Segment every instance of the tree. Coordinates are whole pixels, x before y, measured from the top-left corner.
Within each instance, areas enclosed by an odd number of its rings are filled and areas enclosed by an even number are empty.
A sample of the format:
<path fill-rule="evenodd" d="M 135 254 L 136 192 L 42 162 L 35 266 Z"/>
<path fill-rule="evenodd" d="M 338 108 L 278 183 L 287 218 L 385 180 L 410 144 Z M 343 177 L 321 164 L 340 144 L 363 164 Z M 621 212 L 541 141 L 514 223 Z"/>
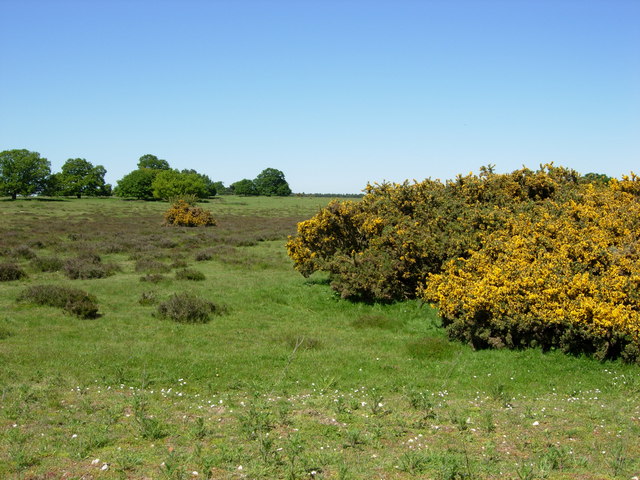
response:
<path fill-rule="evenodd" d="M 254 181 L 255 187 L 259 195 L 272 196 L 289 196 L 292 192 L 288 184 L 285 179 L 284 173 L 282 171 L 272 168 L 267 168 L 258 175 Z"/>
<path fill-rule="evenodd" d="M 258 192 L 254 183 L 254 181 L 247 179 L 243 179 L 236 182 L 231 185 L 230 188 L 233 193 L 237 195 L 242 195 L 249 196 L 258 195 Z"/>
<path fill-rule="evenodd" d="M 62 167 L 61 173 L 57 175 L 61 195 L 74 195 L 81 199 L 81 195 L 87 195 L 91 196 L 104 195 L 107 189 L 104 179 L 107 170 L 102 165 L 94 166 L 85 159 L 79 158 L 68 159 Z"/>
<path fill-rule="evenodd" d="M 141 168 L 131 172 L 118 181 L 113 193 L 117 196 L 122 197 L 131 197 L 139 199 L 147 199 L 153 197 L 153 191 L 152 184 L 159 170 L 148 169 L 150 168 Z"/>
<path fill-rule="evenodd" d="M 18 194 L 26 196 L 41 192 L 45 187 L 50 176 L 50 162 L 45 158 L 40 157 L 39 153 L 29 151 L 25 149 L 18 149 L 4 151 L 0 153 L 0 194 L 5 195 L 10 195 L 12 199 L 16 199 Z"/>
<path fill-rule="evenodd" d="M 145 168 L 157 170 L 169 170 L 170 168 L 169 164 L 166 160 L 160 159 L 154 155 L 150 154 L 145 154 L 139 158 L 138 167 L 140 169 Z"/>
<path fill-rule="evenodd" d="M 214 197 L 217 193 L 217 189 L 215 183 L 206 175 L 200 173 L 193 169 L 184 169 L 180 172 L 183 174 L 194 174 L 200 177 L 203 181 L 206 187 L 207 195 L 205 196 Z"/>
<path fill-rule="evenodd" d="M 217 194 L 218 195 L 230 194 L 231 192 L 231 188 L 229 187 L 225 187 L 223 182 L 221 181 L 212 182 Z"/>
<path fill-rule="evenodd" d="M 194 195 L 199 198 L 206 198 L 208 195 L 208 190 L 204 180 L 200 174 L 194 173 L 182 173 L 176 170 L 163 170 L 156 175 L 152 183 L 153 196 L 157 198 L 168 199 L 174 197 L 178 197 L 186 195 Z"/>

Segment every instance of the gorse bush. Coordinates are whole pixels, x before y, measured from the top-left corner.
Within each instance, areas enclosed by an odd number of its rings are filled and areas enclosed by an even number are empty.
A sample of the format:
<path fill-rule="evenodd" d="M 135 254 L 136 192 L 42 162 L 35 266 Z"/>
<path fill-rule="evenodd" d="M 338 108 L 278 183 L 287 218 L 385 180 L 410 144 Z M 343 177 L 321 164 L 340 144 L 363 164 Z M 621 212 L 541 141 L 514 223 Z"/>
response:
<path fill-rule="evenodd" d="M 562 203 L 548 202 L 511 218 L 504 227 L 489 234 L 482 249 L 473 252 L 468 258 L 453 259 L 447 262 L 442 273 L 430 276 L 418 292 L 423 298 L 437 304 L 451 335 L 479 347 L 496 346 L 519 347 L 539 345 L 544 348 L 558 347 L 570 352 L 595 354 L 599 359 L 621 356 L 632 361 L 640 358 L 640 246 L 640 197 L 624 192 L 617 183 L 606 186 L 587 185 L 575 200 Z"/>
<path fill-rule="evenodd" d="M 579 175 L 571 170 L 546 165 L 537 171 L 522 169 L 507 175 L 494 174 L 490 168 L 483 168 L 480 175 L 458 176 L 455 180 L 444 183 L 431 180 L 413 183 L 369 185 L 361 202 L 332 202 L 309 220 L 299 223 L 297 235 L 288 239 L 287 248 L 296 269 L 305 276 L 319 270 L 331 273 L 333 288 L 345 298 L 381 301 L 390 301 L 416 297 L 416 288 L 426 275 L 439 272 L 444 262 L 450 258 L 465 257 L 482 246 L 482 239 L 486 233 L 501 227 L 510 216 L 519 211 L 525 211 L 537 203 L 547 199 L 568 197 L 579 182 Z"/>
<path fill-rule="evenodd" d="M 19 301 L 60 308 L 72 314 L 81 318 L 96 318 L 98 315 L 98 309 L 96 297 L 82 290 L 55 285 L 35 285 L 28 288 L 22 292 L 18 298 Z"/>
<path fill-rule="evenodd" d="M 19 280 L 27 276 L 23 269 L 17 265 L 13 263 L 2 263 L 0 266 L 0 281 L 12 281 Z"/>
<path fill-rule="evenodd" d="M 496 174 L 484 167 L 479 175 L 460 176 L 445 183 L 434 181 L 369 186 L 361 202 L 333 202 L 309 220 L 299 223 L 297 236 L 290 237 L 286 247 L 296 269 L 306 276 L 316 271 L 329 271 L 332 286 L 342 297 L 372 301 L 391 301 L 419 297 L 439 307 L 450 335 L 480 348 L 540 346 L 594 354 L 600 358 L 623 357 L 630 361 L 640 359 L 640 179 L 633 174 L 620 180 L 593 181 L 567 169 L 546 165 L 535 171 L 524 168 L 508 174 Z"/>
<path fill-rule="evenodd" d="M 207 323 L 210 319 L 210 314 L 221 314 L 225 312 L 224 308 L 206 300 L 200 298 L 188 293 L 175 294 L 168 300 L 162 303 L 158 306 L 157 313 L 161 318 L 167 318 L 180 323 Z"/>
<path fill-rule="evenodd" d="M 165 225 L 172 226 L 198 227 L 199 226 L 215 226 L 216 222 L 211 212 L 195 205 L 183 199 L 180 199 L 173 202 L 172 206 L 164 213 Z"/>

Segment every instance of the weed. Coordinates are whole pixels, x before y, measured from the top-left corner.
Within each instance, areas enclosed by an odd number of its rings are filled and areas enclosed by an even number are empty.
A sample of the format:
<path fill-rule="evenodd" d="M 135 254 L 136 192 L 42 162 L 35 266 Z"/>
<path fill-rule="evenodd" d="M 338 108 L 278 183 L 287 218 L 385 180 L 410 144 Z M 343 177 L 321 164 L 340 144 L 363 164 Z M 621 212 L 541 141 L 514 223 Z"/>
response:
<path fill-rule="evenodd" d="M 429 463 L 429 458 L 424 452 L 413 450 L 409 450 L 401 455 L 398 461 L 398 469 L 402 471 L 413 475 L 423 473 L 426 469 Z"/>
<path fill-rule="evenodd" d="M 157 292 L 153 291 L 144 291 L 146 292 L 142 292 L 140 297 L 138 301 L 139 304 L 144 305 L 153 305 L 157 303 L 158 301 L 158 297 Z"/>

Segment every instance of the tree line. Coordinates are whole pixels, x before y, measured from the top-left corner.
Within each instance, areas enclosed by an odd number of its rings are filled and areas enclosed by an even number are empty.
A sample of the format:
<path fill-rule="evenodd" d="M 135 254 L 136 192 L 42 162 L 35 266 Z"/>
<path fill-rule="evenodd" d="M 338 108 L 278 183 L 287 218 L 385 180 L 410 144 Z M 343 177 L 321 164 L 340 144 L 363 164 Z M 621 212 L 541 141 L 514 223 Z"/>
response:
<path fill-rule="evenodd" d="M 23 149 L 5 150 L 0 153 L 0 195 L 9 196 L 14 200 L 19 196 L 43 195 L 48 196 L 116 196 L 124 198 L 149 199 L 167 199 L 187 195 L 204 198 L 222 194 L 279 196 L 291 196 L 291 190 L 282 171 L 272 168 L 265 169 L 253 180 L 243 179 L 225 187 L 223 182 L 211 180 L 208 176 L 193 169 L 173 169 L 168 161 L 151 154 L 142 155 L 139 159 L 137 168 L 118 180 L 115 188 L 106 183 L 104 177 L 107 171 L 103 165 L 95 165 L 83 158 L 70 158 L 63 165 L 60 172 L 52 173 L 50 162 L 38 153 Z"/>

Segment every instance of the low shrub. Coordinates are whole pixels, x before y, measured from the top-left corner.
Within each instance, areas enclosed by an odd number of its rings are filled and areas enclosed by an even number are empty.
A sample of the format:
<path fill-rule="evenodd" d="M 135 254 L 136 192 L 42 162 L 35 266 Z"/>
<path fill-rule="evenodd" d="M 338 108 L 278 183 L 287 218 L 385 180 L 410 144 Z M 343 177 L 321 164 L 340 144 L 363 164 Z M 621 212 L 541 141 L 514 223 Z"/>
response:
<path fill-rule="evenodd" d="M 104 278 L 114 273 L 119 268 L 115 265 L 109 264 L 103 264 L 100 257 L 95 254 L 85 254 L 76 258 L 68 259 L 64 264 L 64 272 L 67 277 L 71 279 L 91 279 Z"/>
<path fill-rule="evenodd" d="M 145 282 L 153 283 L 157 283 L 161 281 L 166 279 L 167 277 L 161 274 L 153 273 L 152 274 L 148 274 L 141 277 L 140 276 L 140 281 Z"/>
<path fill-rule="evenodd" d="M 57 257 L 38 257 L 33 259 L 31 263 L 35 269 L 41 272 L 53 272 L 60 271 L 63 267 L 64 263 L 63 260 Z"/>
<path fill-rule="evenodd" d="M 207 250 L 202 250 L 196 253 L 194 257 L 196 261 L 206 261 L 211 260 L 214 256 L 214 252 L 210 249 L 205 249 Z"/>
<path fill-rule="evenodd" d="M 33 259 L 37 256 L 35 252 L 29 247 L 25 245 L 20 245 L 22 246 L 15 247 L 12 251 L 11 253 L 13 257 L 18 257 L 28 259 Z"/>
<path fill-rule="evenodd" d="M 135 271 L 138 272 L 161 273 L 165 273 L 170 271 L 170 267 L 166 264 L 157 260 L 150 258 L 141 258 L 136 261 L 135 267 Z"/>
<path fill-rule="evenodd" d="M 176 280 L 181 280 L 202 281 L 206 279 L 205 275 L 201 272 L 197 270 L 191 269 L 184 269 L 176 272 Z"/>
<path fill-rule="evenodd" d="M 187 202 L 186 200 L 180 199 L 173 203 L 171 207 L 164 213 L 165 225 L 170 226 L 199 227 L 197 226 L 215 226 L 216 222 L 211 212 L 203 209 Z"/>
<path fill-rule="evenodd" d="M 49 306 L 63 309 L 65 311 L 81 318 L 94 318 L 98 317 L 98 309 L 96 297 L 82 290 L 55 285 L 35 285 L 28 288 L 22 292 L 18 298 L 18 301 L 33 303 L 39 305 Z"/>
<path fill-rule="evenodd" d="M 175 294 L 168 300 L 162 303 L 158 306 L 157 313 L 160 317 L 169 319 L 179 323 L 207 323 L 210 319 L 210 314 L 220 314 L 224 313 L 225 309 L 213 303 L 188 293 Z"/>
<path fill-rule="evenodd" d="M 153 291 L 146 291 L 141 293 L 138 303 L 142 305 L 152 305 L 157 303 L 158 301 L 157 292 Z"/>
<path fill-rule="evenodd" d="M 23 269 L 17 265 L 13 263 L 4 263 L 0 265 L 0 281 L 10 281 L 19 280 L 27 276 Z"/>

